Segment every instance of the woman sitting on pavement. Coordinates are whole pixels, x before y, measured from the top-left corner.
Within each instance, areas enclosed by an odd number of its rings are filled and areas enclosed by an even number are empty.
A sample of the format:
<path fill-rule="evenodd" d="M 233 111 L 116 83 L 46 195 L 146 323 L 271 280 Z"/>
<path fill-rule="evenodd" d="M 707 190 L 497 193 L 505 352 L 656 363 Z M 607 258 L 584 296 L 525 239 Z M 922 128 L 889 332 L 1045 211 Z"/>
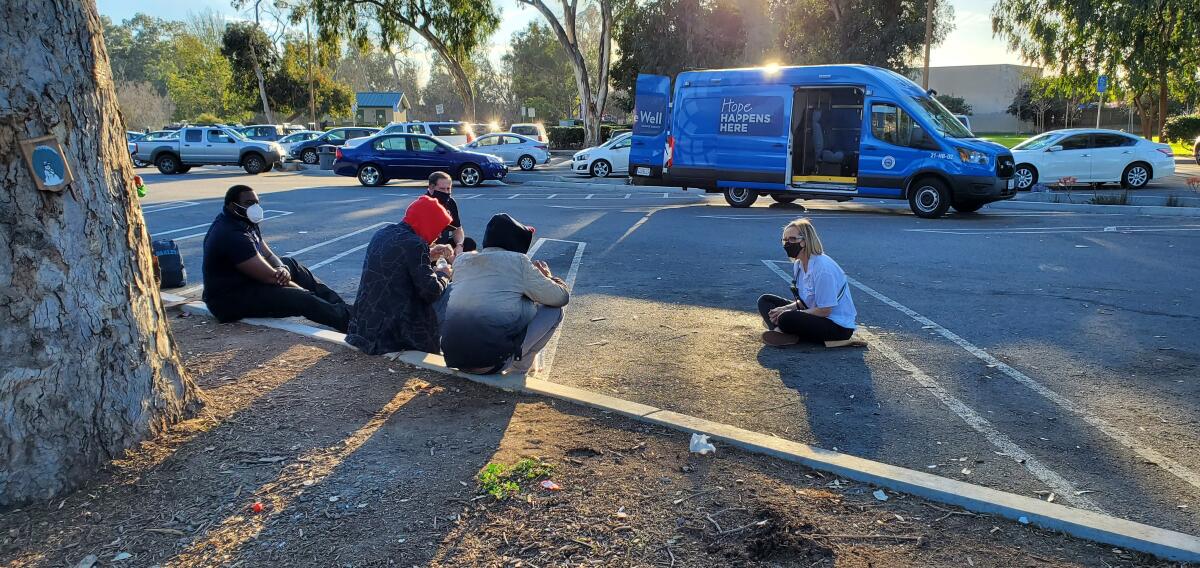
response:
<path fill-rule="evenodd" d="M 523 225 L 506 214 L 497 214 L 489 221 L 484 235 L 482 252 L 461 256 L 455 261 L 453 293 L 449 297 L 441 332 L 441 346 L 447 366 L 475 374 L 491 374 L 504 371 L 521 372 L 535 371 L 534 362 L 563 319 L 563 307 L 569 302 L 569 294 L 564 281 L 553 276 L 544 262 L 531 260 L 527 255 L 535 229 Z"/>
<path fill-rule="evenodd" d="M 768 330 L 763 333 L 762 339 L 765 344 L 779 346 L 796 344 L 802 341 L 819 343 L 850 340 L 855 329 L 856 310 L 851 295 L 847 277 L 839 265 L 824 253 L 823 245 L 814 227 L 808 219 L 802 218 L 791 222 L 783 229 L 782 240 L 784 250 L 793 263 L 792 301 L 770 294 L 762 295 L 758 302 L 758 309 Z"/>
<path fill-rule="evenodd" d="M 450 268 L 434 270 L 431 262 L 442 257 L 452 261 L 453 251 L 449 245 L 431 245 L 450 221 L 451 215 L 434 197 L 422 196 L 408 206 L 402 223 L 390 225 L 376 231 L 368 245 L 356 299 L 360 307 L 349 321 L 346 342 L 367 354 L 376 355 L 407 350 L 419 350 L 432 353 L 438 353 L 438 323 L 434 306 L 449 285 Z"/>

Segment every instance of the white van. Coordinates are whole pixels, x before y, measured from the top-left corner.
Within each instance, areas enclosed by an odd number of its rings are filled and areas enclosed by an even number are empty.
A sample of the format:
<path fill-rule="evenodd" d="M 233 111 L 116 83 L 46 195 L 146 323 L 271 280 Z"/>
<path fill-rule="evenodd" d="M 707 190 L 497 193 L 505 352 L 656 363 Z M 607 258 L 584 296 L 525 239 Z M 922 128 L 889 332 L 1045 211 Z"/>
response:
<path fill-rule="evenodd" d="M 424 122 L 414 121 L 410 122 L 389 124 L 380 134 L 414 133 L 427 135 L 436 137 L 456 147 L 460 147 L 475 140 L 476 135 L 471 125 L 467 123 L 455 121 L 435 122 Z"/>

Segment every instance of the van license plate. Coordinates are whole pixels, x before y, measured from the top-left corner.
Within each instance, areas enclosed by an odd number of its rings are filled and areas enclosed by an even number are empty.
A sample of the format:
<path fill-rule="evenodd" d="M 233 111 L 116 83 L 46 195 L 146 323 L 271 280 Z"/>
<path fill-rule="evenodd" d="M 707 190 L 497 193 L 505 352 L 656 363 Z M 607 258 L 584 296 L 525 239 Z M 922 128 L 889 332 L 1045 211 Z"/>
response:
<path fill-rule="evenodd" d="M 1007 182 L 1007 189 L 1011 190 L 1015 188 L 1015 179 L 1008 179 Z"/>
<path fill-rule="evenodd" d="M 638 167 L 636 171 L 636 175 L 641 176 L 651 176 L 650 168 L 646 167 Z"/>

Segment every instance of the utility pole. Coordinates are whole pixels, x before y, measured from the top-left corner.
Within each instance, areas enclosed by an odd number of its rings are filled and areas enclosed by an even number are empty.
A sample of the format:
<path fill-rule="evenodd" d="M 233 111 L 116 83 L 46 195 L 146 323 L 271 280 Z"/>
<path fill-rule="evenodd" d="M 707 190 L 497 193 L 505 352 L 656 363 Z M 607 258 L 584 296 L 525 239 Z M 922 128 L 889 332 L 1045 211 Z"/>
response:
<path fill-rule="evenodd" d="M 313 129 L 320 128 L 317 122 L 315 92 L 314 84 L 313 67 L 314 62 L 309 18 L 305 17 L 306 31 L 306 39 L 308 71 L 309 92 L 310 98 L 309 103 L 311 120 Z"/>
<path fill-rule="evenodd" d="M 922 86 L 927 92 L 929 88 L 930 52 L 933 29 L 933 20 L 935 0 L 927 0 L 927 9 L 925 27 L 924 62 L 923 67 L 923 79 Z"/>

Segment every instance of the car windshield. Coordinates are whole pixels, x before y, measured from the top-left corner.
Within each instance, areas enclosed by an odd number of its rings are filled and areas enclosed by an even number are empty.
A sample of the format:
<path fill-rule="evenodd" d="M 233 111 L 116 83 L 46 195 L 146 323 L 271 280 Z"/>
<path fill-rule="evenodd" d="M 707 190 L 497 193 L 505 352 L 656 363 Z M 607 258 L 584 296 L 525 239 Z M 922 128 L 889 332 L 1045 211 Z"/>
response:
<path fill-rule="evenodd" d="M 307 140 L 312 138 L 311 134 L 302 132 L 300 133 L 294 133 L 284 137 L 278 142 L 283 143 L 292 143 Z"/>
<path fill-rule="evenodd" d="M 941 135 L 952 138 L 972 138 L 975 136 L 959 122 L 950 111 L 945 108 L 942 104 L 932 97 L 913 97 L 919 114 L 929 121 L 932 125 Z"/>
<path fill-rule="evenodd" d="M 225 129 L 224 131 L 232 137 L 239 140 L 243 141 L 247 141 L 249 140 L 241 131 L 234 129 Z"/>
<path fill-rule="evenodd" d="M 612 147 L 618 144 L 631 136 L 631 134 L 626 133 L 614 137 L 609 140 L 600 147 L 608 148 Z"/>
<path fill-rule="evenodd" d="M 1022 142 L 1013 147 L 1012 150 L 1039 150 L 1048 147 L 1056 138 L 1058 134 L 1048 133 L 1033 137 Z"/>

